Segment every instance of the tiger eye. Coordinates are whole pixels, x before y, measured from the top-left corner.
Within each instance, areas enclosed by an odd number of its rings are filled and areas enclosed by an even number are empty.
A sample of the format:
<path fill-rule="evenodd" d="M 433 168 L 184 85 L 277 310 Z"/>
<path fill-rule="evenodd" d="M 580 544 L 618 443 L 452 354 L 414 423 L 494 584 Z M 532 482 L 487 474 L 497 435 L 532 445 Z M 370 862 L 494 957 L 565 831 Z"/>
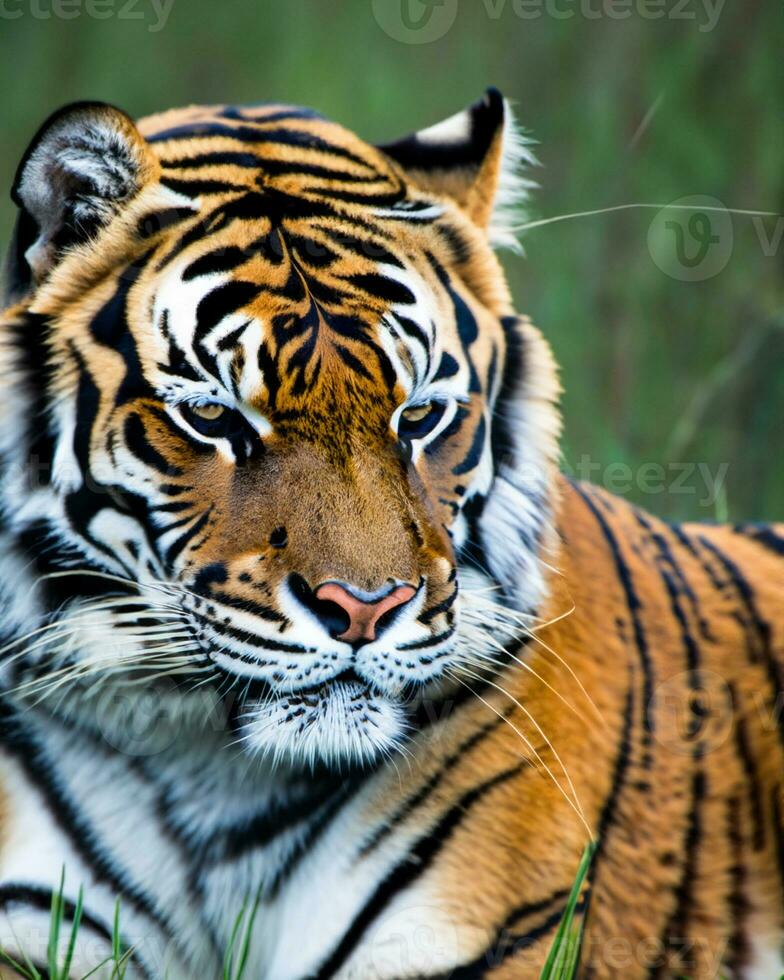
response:
<path fill-rule="evenodd" d="M 189 406 L 192 413 L 205 421 L 214 421 L 221 417 L 227 411 L 224 405 L 214 403 L 194 404 Z"/>
<path fill-rule="evenodd" d="M 432 408 L 431 404 L 426 404 L 424 405 L 414 406 L 403 411 L 402 415 L 406 420 L 408 422 L 413 423 L 421 421 L 429 414 Z"/>

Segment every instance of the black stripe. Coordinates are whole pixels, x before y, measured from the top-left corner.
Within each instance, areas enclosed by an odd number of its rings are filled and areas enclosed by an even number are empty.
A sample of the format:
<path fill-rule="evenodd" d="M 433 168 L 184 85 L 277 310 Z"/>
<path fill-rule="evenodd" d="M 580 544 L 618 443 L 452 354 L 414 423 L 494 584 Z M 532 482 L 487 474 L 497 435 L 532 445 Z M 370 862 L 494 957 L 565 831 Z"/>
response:
<path fill-rule="evenodd" d="M 595 882 L 607 841 L 607 834 L 616 814 L 617 805 L 625 785 L 631 758 L 631 741 L 634 706 L 634 689 L 630 675 L 623 715 L 621 736 L 613 769 L 613 775 L 609 793 L 604 802 L 598 824 L 595 851 L 587 876 L 589 890 L 586 902 L 586 920 L 589 917 Z M 596 968 L 590 960 L 584 964 L 584 975 L 585 980 L 592 976 Z"/>
<path fill-rule="evenodd" d="M 722 959 L 722 966 L 728 967 L 731 976 L 740 977 L 749 961 L 750 945 L 745 929 L 748 915 L 751 910 L 746 892 L 747 876 L 744 854 L 744 841 L 742 829 L 740 799 L 734 795 L 727 800 L 726 834 L 731 855 L 728 871 L 728 888 L 725 901 L 727 918 L 730 928 L 727 949 Z"/>
<path fill-rule="evenodd" d="M 358 853 L 358 858 L 364 858 L 373 851 L 393 832 L 395 828 L 409 818 L 416 809 L 423 805 L 452 769 L 474 748 L 501 725 L 515 711 L 515 705 L 510 705 L 498 716 L 486 723 L 470 736 L 460 743 L 455 751 L 446 757 L 438 770 L 411 796 L 390 816 L 386 817 L 384 821 L 362 846 Z"/>
<path fill-rule="evenodd" d="M 90 323 L 91 334 L 98 343 L 120 353 L 124 362 L 125 374 L 115 396 L 115 404 L 118 406 L 134 398 L 145 396 L 154 396 L 154 392 L 144 374 L 136 341 L 129 328 L 128 307 L 130 292 L 153 254 L 151 249 L 132 264 L 125 267 L 119 275 L 115 292 L 94 316 Z"/>
<path fill-rule="evenodd" d="M 689 625 L 688 619 L 680 599 L 683 588 L 677 582 L 685 580 L 663 536 L 655 532 L 652 525 L 642 513 L 636 512 L 637 521 L 646 531 L 657 549 L 656 566 L 666 591 L 673 616 L 677 622 L 686 656 L 689 689 L 694 696 L 702 690 L 702 683 L 699 672 L 700 664 L 700 651 Z M 693 757 L 695 761 L 704 753 L 705 746 L 699 742 L 698 737 L 703 724 L 702 701 L 696 697 L 689 698 L 690 712 L 689 726 L 686 738 L 694 741 L 693 750 Z"/>
<path fill-rule="evenodd" d="M 148 440 L 143 422 L 137 414 L 127 415 L 124 425 L 124 435 L 127 446 L 132 453 L 145 465 L 164 476 L 171 477 L 183 476 L 183 472 L 181 468 L 167 460 L 152 446 Z"/>
<path fill-rule="evenodd" d="M 376 888 L 370 899 L 355 917 L 351 925 L 333 951 L 314 975 L 314 980 L 327 980 L 340 970 L 363 937 L 367 929 L 388 906 L 399 893 L 407 888 L 428 869 L 469 814 L 473 805 L 485 800 L 492 790 L 514 778 L 529 766 L 528 762 L 523 762 L 494 776 L 461 795 L 456 803 L 451 806 L 431 830 L 418 840 L 405 856 Z"/>
<path fill-rule="evenodd" d="M 51 481 L 55 441 L 50 429 L 50 409 L 48 388 L 54 373 L 54 363 L 51 356 L 51 327 L 48 319 L 41 315 L 27 313 L 19 322 L 10 324 L 6 328 L 8 339 L 18 353 L 18 368 L 25 392 L 31 400 L 24 429 L 17 435 L 29 445 L 27 459 L 36 463 L 38 467 L 35 475 L 46 485 Z"/>
<path fill-rule="evenodd" d="M 231 271 L 248 262 L 253 253 L 251 249 L 242 248 L 234 246 L 222 246 L 196 259 L 187 266 L 183 272 L 181 278 L 185 282 L 204 276 Z"/>
<path fill-rule="evenodd" d="M 310 193 L 316 193 L 322 198 L 353 203 L 358 203 L 364 206 L 386 207 L 393 206 L 405 198 L 405 189 L 400 185 L 394 191 L 376 192 L 364 192 L 357 190 L 343 191 L 324 186 L 312 189 Z"/>
<path fill-rule="evenodd" d="M 749 806 L 753 828 L 752 845 L 755 851 L 763 851 L 766 843 L 766 829 L 763 802 L 763 794 L 756 763 L 749 742 L 745 716 L 740 712 L 736 691 L 734 685 L 730 684 L 730 688 L 733 707 L 735 745 L 743 770 L 745 786 L 748 794 Z"/>
<path fill-rule="evenodd" d="M 656 529 L 648 518 L 641 511 L 635 510 L 637 520 L 648 532 L 653 542 L 658 549 L 662 560 L 669 566 L 679 590 L 688 600 L 701 634 L 704 638 L 715 642 L 715 638 L 708 623 L 702 614 L 700 601 L 678 561 L 665 535 Z"/>
<path fill-rule="evenodd" d="M 537 925 L 522 933 L 510 933 L 506 927 L 498 933 L 493 944 L 486 949 L 477 959 L 450 972 L 442 980 L 481 980 L 500 966 L 509 958 L 525 951 L 553 931 L 561 921 L 566 910 L 565 902 Z M 557 892 L 549 899 L 530 907 L 533 911 L 538 906 L 547 906 L 558 899 L 562 892 Z M 586 903 L 582 898 L 575 907 L 575 917 L 584 912 Z"/>
<path fill-rule="evenodd" d="M 309 164 L 298 161 L 291 161 L 283 159 L 260 158 L 258 166 L 266 173 L 272 176 L 282 176 L 293 175 L 297 177 L 308 176 L 349 183 L 367 184 L 377 182 L 389 185 L 390 177 L 374 171 L 361 175 L 356 175 L 344 170 L 340 170 L 317 164 Z M 324 192 L 329 192 L 328 188 L 323 188 Z"/>
<path fill-rule="evenodd" d="M 247 645 L 273 651 L 304 653 L 316 653 L 316 648 L 306 647 L 300 644 L 286 643 L 252 634 L 248 631 L 233 627 L 227 624 L 214 622 L 202 616 L 216 634 L 228 636 Z M 222 655 L 236 661 L 255 665 L 259 664 L 258 658 L 247 654 L 242 654 L 231 650 L 221 649 Z"/>
<path fill-rule="evenodd" d="M 204 179 L 191 179 L 185 178 L 181 179 L 163 176 L 160 181 L 161 184 L 174 192 L 190 197 L 196 197 L 209 194 L 243 193 L 247 190 L 246 186 L 231 183 L 227 181 Z"/>
<path fill-rule="evenodd" d="M 682 526 L 675 524 L 669 526 L 680 544 L 687 549 L 690 554 L 699 562 L 710 581 L 714 589 L 718 592 L 722 592 L 724 588 L 724 583 L 717 574 L 711 563 L 706 560 L 697 547 L 694 541 L 685 531 Z"/>
<path fill-rule="evenodd" d="M 181 222 L 198 216 L 198 210 L 192 207 L 172 207 L 151 212 L 141 217 L 137 224 L 137 234 L 142 239 L 149 238 Z"/>
<path fill-rule="evenodd" d="M 482 415 L 474 431 L 471 444 L 467 454 L 463 460 L 452 468 L 452 474 L 456 476 L 461 476 L 471 472 L 478 466 L 485 448 L 487 427 L 484 415 Z"/>
<path fill-rule="evenodd" d="M 403 644 L 398 647 L 398 650 L 421 650 L 439 644 L 453 635 L 457 628 L 453 626 L 448 629 L 437 634 L 418 641 L 414 641 Z"/>
<path fill-rule="evenodd" d="M 148 142 L 155 143 L 182 137 L 211 136 L 224 136 L 243 142 L 298 147 L 308 150 L 316 150 L 349 160 L 369 170 L 375 170 L 371 163 L 348 150 L 307 131 L 283 128 L 269 129 L 251 125 L 233 127 L 214 122 L 186 124 L 168 129 L 148 137 Z M 265 122 L 260 118 L 259 123 Z"/>
<path fill-rule="evenodd" d="M 735 532 L 743 535 L 779 556 L 784 558 L 784 535 L 778 533 L 772 525 L 744 524 L 732 528 Z"/>
<path fill-rule="evenodd" d="M 776 848 L 776 855 L 781 899 L 784 904 L 784 813 L 782 813 L 782 787 L 780 783 L 772 787 L 770 791 L 770 798 L 772 821 L 774 832 L 774 840 Z"/>
<path fill-rule="evenodd" d="M 693 909 L 693 892 L 696 881 L 698 856 L 702 837 L 702 804 L 706 796 L 707 782 L 705 773 L 699 769 L 692 773 L 691 790 L 691 801 L 686 830 L 682 847 L 683 861 L 680 878 L 675 889 L 675 907 L 661 937 L 661 949 L 677 948 L 687 935 L 689 917 Z"/>
<path fill-rule="evenodd" d="M 266 810 L 253 816 L 241 825 L 224 826 L 212 837 L 204 851 L 203 861 L 212 864 L 236 860 L 251 851 L 265 847 L 277 838 L 313 818 L 320 823 L 329 810 L 324 804 L 334 804 L 339 797 L 342 801 L 346 786 L 342 783 L 326 782 L 316 787 L 307 797 L 299 797 L 286 804 L 274 801 Z"/>
<path fill-rule="evenodd" d="M 169 935 L 177 935 L 171 928 L 167 918 L 155 905 L 152 899 L 138 886 L 126 879 L 125 875 L 100 848 L 95 830 L 85 818 L 81 809 L 76 806 L 58 783 L 56 775 L 38 744 L 24 735 L 25 726 L 14 717 L 10 705 L 0 703 L 0 741 L 15 757 L 44 798 L 49 814 L 62 830 L 79 856 L 98 878 L 106 882 L 112 891 L 139 912 L 151 919 Z"/>
<path fill-rule="evenodd" d="M 313 109 L 296 106 L 289 106 L 274 112 L 270 109 L 278 103 L 267 102 L 248 105 L 228 106 L 222 109 L 218 114 L 221 118 L 252 122 L 260 125 L 293 120 L 299 121 L 324 120 L 323 115 Z"/>
<path fill-rule="evenodd" d="M 166 552 L 165 559 L 167 564 L 170 568 L 185 548 L 190 544 L 200 531 L 204 528 L 211 517 L 214 505 L 211 505 L 195 522 L 192 527 L 187 530 L 170 545 Z"/>
<path fill-rule="evenodd" d="M 747 613 L 761 644 L 761 653 L 766 670 L 771 691 L 772 702 L 775 708 L 779 696 L 784 689 L 784 670 L 778 662 L 772 650 L 770 625 L 760 614 L 756 604 L 753 590 L 738 566 L 717 546 L 703 535 L 699 537 L 700 542 L 720 563 L 729 577 Z M 779 740 L 784 749 L 784 717 L 776 710 Z"/>
<path fill-rule="evenodd" d="M 651 747 L 651 737 L 654 730 L 654 722 L 649 708 L 653 701 L 653 668 L 647 639 L 641 616 L 642 604 L 637 594 L 629 568 L 623 557 L 619 543 L 601 512 L 585 490 L 577 482 L 572 482 L 572 486 L 581 497 L 594 516 L 609 546 L 619 580 L 625 596 L 633 627 L 636 645 L 643 676 L 643 702 L 641 706 L 643 726 L 643 743 L 644 749 L 643 762 L 644 768 L 650 768 L 652 764 Z"/>
<path fill-rule="evenodd" d="M 334 349 L 349 369 L 355 372 L 365 379 L 372 380 L 372 376 L 360 359 L 355 356 L 350 350 L 343 345 L 335 342 Z"/>
<path fill-rule="evenodd" d="M 397 280 L 375 273 L 367 273 L 352 275 L 348 281 L 358 289 L 392 304 L 415 305 L 416 298 L 409 288 Z"/>
<path fill-rule="evenodd" d="M 37 885 L 32 885 L 12 882 L 0 885 L 0 907 L 17 904 L 29 906 L 49 916 L 51 913 L 53 890 Z M 110 942 L 114 934 L 107 924 L 98 919 L 86 909 L 82 909 L 81 922 Z M 74 902 L 63 896 L 62 907 L 65 918 L 72 922 L 74 918 L 76 907 Z"/>
<path fill-rule="evenodd" d="M 481 391 L 481 383 L 470 353 L 470 348 L 477 339 L 479 334 L 478 324 L 475 317 L 467 303 L 456 290 L 448 274 L 433 256 L 428 256 L 441 283 L 453 304 L 456 328 L 469 368 L 469 392 L 474 393 Z"/>
<path fill-rule="evenodd" d="M 196 324 L 193 341 L 193 349 L 204 368 L 219 379 L 220 373 L 214 355 L 207 350 L 204 343 L 208 335 L 225 317 L 252 302 L 260 294 L 260 288 L 255 284 L 239 280 L 233 280 L 215 287 L 199 301 L 196 313 Z"/>
<path fill-rule="evenodd" d="M 261 293 L 261 287 L 251 282 L 240 280 L 230 280 L 215 287 L 200 300 L 196 313 L 195 344 L 201 344 L 213 328 L 220 324 L 223 319 L 249 304 Z"/>
<path fill-rule="evenodd" d="M 424 612 L 418 617 L 418 621 L 426 625 L 439 615 L 446 612 L 452 607 L 456 600 L 459 592 L 457 586 L 447 598 Z"/>
<path fill-rule="evenodd" d="M 240 596 L 234 596 L 228 593 L 219 591 L 212 591 L 208 598 L 216 600 L 224 606 L 237 609 L 251 614 L 266 621 L 280 623 L 288 622 L 287 618 L 271 606 Z"/>
<path fill-rule="evenodd" d="M 227 151 L 213 151 L 180 158 L 176 160 L 162 160 L 162 166 L 164 170 L 175 169 L 198 168 L 214 165 L 231 165 L 251 169 L 259 169 L 263 163 L 263 158 L 249 152 Z"/>
<path fill-rule="evenodd" d="M 286 882 L 307 854 L 312 853 L 314 847 L 331 825 L 333 821 L 364 783 L 364 779 L 359 776 L 346 780 L 338 793 L 323 811 L 319 812 L 318 819 L 313 821 L 304 839 L 300 841 L 297 849 L 288 856 L 265 891 L 265 898 L 270 902 L 275 899 Z M 374 771 L 370 769 L 363 775 L 368 775 Z"/>

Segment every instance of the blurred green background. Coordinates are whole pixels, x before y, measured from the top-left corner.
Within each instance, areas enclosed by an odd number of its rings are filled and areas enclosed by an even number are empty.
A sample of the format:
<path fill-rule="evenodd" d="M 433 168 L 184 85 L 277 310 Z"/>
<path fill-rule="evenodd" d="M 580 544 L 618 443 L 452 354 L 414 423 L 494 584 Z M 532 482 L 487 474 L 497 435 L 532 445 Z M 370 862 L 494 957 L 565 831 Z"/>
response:
<path fill-rule="evenodd" d="M 19 158 L 37 125 L 55 106 L 79 98 L 110 100 L 135 115 L 190 102 L 285 100 L 313 106 L 372 140 L 384 141 L 449 115 L 495 84 L 516 103 L 520 120 L 538 143 L 537 191 L 528 210 L 533 219 L 631 203 L 664 204 L 695 194 L 716 199 L 713 206 L 774 212 L 765 218 L 709 212 L 628 210 L 542 225 L 524 234 L 526 257 L 504 257 L 519 311 L 529 313 L 552 342 L 563 371 L 565 421 L 564 468 L 589 477 L 669 518 L 784 518 L 784 306 L 782 299 L 784 208 L 784 75 L 782 8 L 779 2 L 700 0 L 436 0 L 237 2 L 204 0 L 0 0 L 0 82 L 4 94 L 0 181 L 8 188 Z M 3 239 L 10 230 L 13 212 L 7 197 L 0 206 Z"/>

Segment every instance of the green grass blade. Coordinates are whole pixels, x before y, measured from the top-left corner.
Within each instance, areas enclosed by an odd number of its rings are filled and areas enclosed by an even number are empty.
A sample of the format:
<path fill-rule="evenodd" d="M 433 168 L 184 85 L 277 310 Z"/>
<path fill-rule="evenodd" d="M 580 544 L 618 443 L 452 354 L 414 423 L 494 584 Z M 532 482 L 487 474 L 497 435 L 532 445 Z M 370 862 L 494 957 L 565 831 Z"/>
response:
<path fill-rule="evenodd" d="M 61 871 L 60 885 L 57 891 L 53 889 L 52 894 L 48 942 L 47 947 L 47 967 L 49 976 L 55 980 L 59 977 L 58 966 L 58 955 L 60 932 L 64 914 L 63 903 L 65 880 L 65 866 L 63 865 Z"/>
<path fill-rule="evenodd" d="M 237 972 L 233 980 L 241 980 L 247 964 L 252 936 L 252 930 L 257 915 L 260 902 L 261 892 L 260 887 L 257 891 L 253 905 L 246 923 L 238 968 Z"/>
<path fill-rule="evenodd" d="M 20 964 L 5 950 L 0 947 L 0 962 L 4 962 L 17 972 L 21 976 L 28 980 L 41 980 L 40 973 L 28 962 L 28 966 L 24 966 Z"/>
<path fill-rule="evenodd" d="M 83 886 L 80 886 L 74 911 L 69 941 L 63 966 L 57 976 L 62 977 L 62 980 L 68 980 L 76 944 L 77 935 L 80 927 L 83 912 L 84 896 L 84 891 Z"/>
<path fill-rule="evenodd" d="M 576 906 L 596 848 L 595 842 L 589 842 L 585 847 L 571 891 L 560 923 L 546 961 L 540 976 L 540 980 L 570 980 L 576 966 L 576 961 L 571 967 L 571 972 L 566 972 L 566 967 L 569 966 L 570 943 L 573 947 L 572 955 L 575 961 L 579 954 L 579 939 L 581 938 L 582 926 L 574 931 L 572 927 Z M 572 937 L 573 930 L 577 935 Z"/>
<path fill-rule="evenodd" d="M 119 961 L 121 957 L 120 916 L 120 900 L 118 896 L 115 903 L 112 933 L 112 955 L 115 961 Z"/>
<path fill-rule="evenodd" d="M 232 980 L 232 970 L 234 954 L 234 947 L 245 916 L 247 906 L 247 902 L 243 902 L 241 909 L 235 920 L 226 950 L 224 955 L 223 972 L 223 980 Z"/>
<path fill-rule="evenodd" d="M 100 962 L 81 978 L 81 980 L 86 980 L 95 974 L 105 966 L 113 962 L 113 956 L 109 956 Z M 65 977 L 64 980 L 68 980 Z"/>
<path fill-rule="evenodd" d="M 24 958 L 25 967 L 24 971 L 31 980 L 43 980 L 40 974 L 30 959 L 19 940 L 13 927 L 13 923 L 9 919 L 9 924 L 13 938 L 16 943 L 19 950 L 19 954 Z"/>
<path fill-rule="evenodd" d="M 132 946 L 118 958 L 113 958 L 114 966 L 111 980 L 124 980 L 132 956 L 134 951 Z"/>

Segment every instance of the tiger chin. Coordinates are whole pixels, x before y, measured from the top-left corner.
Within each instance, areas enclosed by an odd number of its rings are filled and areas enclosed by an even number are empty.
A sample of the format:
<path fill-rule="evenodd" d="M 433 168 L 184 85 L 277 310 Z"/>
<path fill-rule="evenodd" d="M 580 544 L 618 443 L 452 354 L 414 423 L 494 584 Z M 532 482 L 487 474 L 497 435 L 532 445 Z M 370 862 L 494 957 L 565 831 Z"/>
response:
<path fill-rule="evenodd" d="M 593 487 L 569 482 L 558 472 L 559 382 L 547 340 L 513 305 L 495 247 L 514 247 L 532 156 L 501 95 L 492 89 L 476 104 L 444 122 L 376 147 L 311 111 L 283 104 L 192 106 L 136 121 L 102 102 L 69 105 L 44 122 L 21 159 L 11 192 L 19 213 L 6 262 L 0 331 L 2 496 L 0 802 L 0 946 L 18 962 L 46 963 L 49 907 L 64 867 L 66 922 L 85 893 L 72 977 L 111 975 L 112 948 L 127 952 L 128 977 L 219 978 L 242 907 L 257 909 L 248 928 L 254 978 L 537 978 L 564 912 L 581 853 L 591 838 L 597 846 L 576 906 L 583 976 L 769 977 L 782 968 L 782 748 L 784 534 L 778 525 L 669 526 Z"/>

